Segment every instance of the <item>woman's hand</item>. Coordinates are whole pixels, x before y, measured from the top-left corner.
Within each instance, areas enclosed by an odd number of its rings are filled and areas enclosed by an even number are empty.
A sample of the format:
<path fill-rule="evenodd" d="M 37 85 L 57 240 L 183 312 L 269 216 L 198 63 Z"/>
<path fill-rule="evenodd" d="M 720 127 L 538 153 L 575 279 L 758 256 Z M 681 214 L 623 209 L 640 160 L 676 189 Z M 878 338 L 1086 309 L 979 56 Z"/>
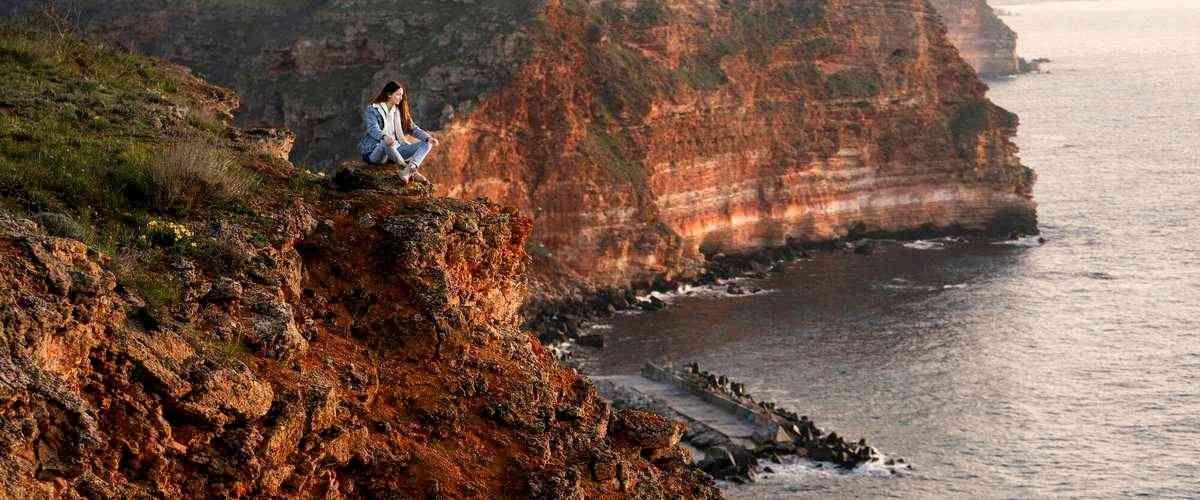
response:
<path fill-rule="evenodd" d="M 384 137 L 384 141 L 386 145 L 390 147 L 391 146 L 395 145 L 396 141 L 394 137 L 390 135 L 385 135 Z"/>

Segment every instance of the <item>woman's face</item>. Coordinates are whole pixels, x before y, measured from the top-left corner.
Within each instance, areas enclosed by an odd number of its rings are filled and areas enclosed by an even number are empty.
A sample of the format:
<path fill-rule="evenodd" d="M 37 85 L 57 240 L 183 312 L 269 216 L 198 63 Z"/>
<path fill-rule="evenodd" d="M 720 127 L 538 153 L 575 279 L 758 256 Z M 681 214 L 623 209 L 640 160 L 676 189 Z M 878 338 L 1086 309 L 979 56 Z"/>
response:
<path fill-rule="evenodd" d="M 401 101 L 403 97 L 404 93 L 404 88 L 399 88 L 394 93 L 389 96 L 388 102 L 393 106 L 397 106 Z"/>

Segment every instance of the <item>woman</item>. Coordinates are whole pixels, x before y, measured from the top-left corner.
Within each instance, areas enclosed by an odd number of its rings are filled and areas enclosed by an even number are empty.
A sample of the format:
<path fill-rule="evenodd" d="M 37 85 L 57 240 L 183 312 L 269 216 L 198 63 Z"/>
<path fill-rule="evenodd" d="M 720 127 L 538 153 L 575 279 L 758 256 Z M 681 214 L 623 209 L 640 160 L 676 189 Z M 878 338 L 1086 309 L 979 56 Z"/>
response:
<path fill-rule="evenodd" d="M 439 141 L 413 122 L 405 89 L 397 81 L 389 81 L 362 114 L 366 131 L 360 142 L 359 146 L 363 161 L 373 164 L 395 163 L 403 166 L 400 177 L 407 182 L 411 176 L 422 182 L 429 182 L 425 177 L 416 171 L 430 151 Z M 410 143 L 405 139 L 405 135 L 413 135 L 419 141 Z"/>

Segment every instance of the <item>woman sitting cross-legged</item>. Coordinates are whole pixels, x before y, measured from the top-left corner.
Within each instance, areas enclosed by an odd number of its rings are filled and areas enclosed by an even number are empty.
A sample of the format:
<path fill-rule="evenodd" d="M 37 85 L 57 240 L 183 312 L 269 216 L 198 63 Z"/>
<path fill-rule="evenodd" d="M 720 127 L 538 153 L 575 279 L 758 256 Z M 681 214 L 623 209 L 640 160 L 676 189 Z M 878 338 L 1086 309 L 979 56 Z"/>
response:
<path fill-rule="evenodd" d="M 395 163 L 401 165 L 401 178 L 407 182 L 411 178 L 428 183 L 428 179 L 416 171 L 431 150 L 439 141 L 413 122 L 407 94 L 403 86 L 393 80 L 386 84 L 378 95 L 363 113 L 365 134 L 360 141 L 359 146 L 363 161 L 373 164 Z M 411 135 L 419 140 L 411 143 L 405 139 L 405 135 Z"/>

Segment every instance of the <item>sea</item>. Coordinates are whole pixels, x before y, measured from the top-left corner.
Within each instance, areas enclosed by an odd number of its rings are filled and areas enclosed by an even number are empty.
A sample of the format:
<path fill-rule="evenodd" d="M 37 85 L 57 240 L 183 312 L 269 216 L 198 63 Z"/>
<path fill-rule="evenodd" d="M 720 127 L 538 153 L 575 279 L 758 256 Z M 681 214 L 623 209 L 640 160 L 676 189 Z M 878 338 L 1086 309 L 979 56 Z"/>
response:
<path fill-rule="evenodd" d="M 988 82 L 990 99 L 1020 116 L 1019 156 L 1040 175 L 1035 190 L 1044 245 L 1031 238 L 1010 242 L 964 242 L 944 239 L 913 242 L 884 242 L 876 256 L 823 252 L 766 279 L 742 281 L 764 292 L 738 297 L 696 288 L 669 296 L 672 306 L 663 311 L 618 317 L 607 325 L 608 348 L 579 354 L 585 373 L 635 373 L 644 362 L 694 362 L 744 383 L 756 395 L 809 416 L 822 427 L 907 460 L 914 468 L 896 475 L 870 468 L 839 472 L 804 462 L 786 463 L 747 486 L 723 485 L 731 498 L 1112 498 L 1119 497 L 1200 498 L 1200 0 L 1112 0 L 1005 4 L 1005 20 L 1019 35 L 1022 56 L 1051 58 L 1041 73 Z"/>

